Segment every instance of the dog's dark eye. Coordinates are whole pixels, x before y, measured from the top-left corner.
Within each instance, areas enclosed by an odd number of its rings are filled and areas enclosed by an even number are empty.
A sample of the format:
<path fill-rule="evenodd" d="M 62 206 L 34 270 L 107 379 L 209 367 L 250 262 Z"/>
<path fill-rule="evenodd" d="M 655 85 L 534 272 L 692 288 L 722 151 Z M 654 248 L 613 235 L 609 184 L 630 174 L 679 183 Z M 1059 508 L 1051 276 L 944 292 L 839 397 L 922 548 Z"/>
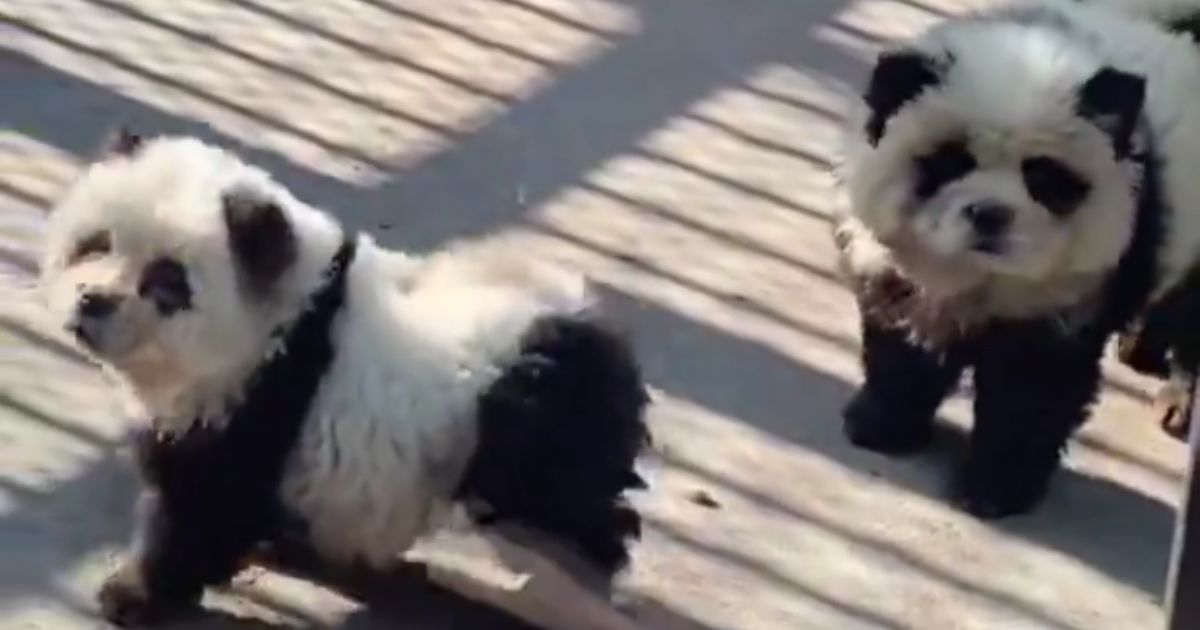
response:
<path fill-rule="evenodd" d="M 165 316 L 191 307 L 192 291 L 188 281 L 186 270 L 179 262 L 169 258 L 159 258 L 152 262 L 143 270 L 139 285 L 139 296 L 153 300 L 160 313 Z"/>
<path fill-rule="evenodd" d="M 1054 158 L 1041 156 L 1025 159 L 1022 164 L 1022 175 L 1029 194 L 1036 201 L 1044 206 L 1053 214 L 1060 217 L 1068 216 L 1081 204 L 1088 194 L 1091 187 L 1081 176 Z"/>
<path fill-rule="evenodd" d="M 977 162 L 968 149 L 965 142 L 958 140 L 944 143 L 931 152 L 916 159 L 916 178 L 915 193 L 918 199 L 925 200 L 933 196 L 946 185 L 964 177 L 977 167 Z"/>
<path fill-rule="evenodd" d="M 70 262 L 73 264 L 87 259 L 106 255 L 112 250 L 111 234 L 106 231 L 100 231 L 94 233 L 79 241 L 74 248 L 70 257 Z"/>

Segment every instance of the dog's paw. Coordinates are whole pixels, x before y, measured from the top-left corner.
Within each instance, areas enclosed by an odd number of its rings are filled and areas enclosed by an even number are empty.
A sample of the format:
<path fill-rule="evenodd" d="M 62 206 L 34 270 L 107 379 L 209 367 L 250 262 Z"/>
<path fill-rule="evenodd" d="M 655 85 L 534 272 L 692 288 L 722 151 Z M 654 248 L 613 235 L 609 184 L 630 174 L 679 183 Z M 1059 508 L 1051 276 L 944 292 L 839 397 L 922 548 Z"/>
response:
<path fill-rule="evenodd" d="M 1153 409 L 1164 432 L 1177 439 L 1187 442 L 1190 432 L 1190 421 L 1189 410 L 1190 404 L 1188 388 L 1173 382 L 1169 382 L 1160 389 L 1153 400 Z"/>
<path fill-rule="evenodd" d="M 177 607 L 155 599 L 145 587 L 143 582 L 133 569 L 127 566 L 121 568 L 104 583 L 99 592 L 98 597 L 101 615 L 111 623 L 124 628 L 145 627 L 159 624 L 177 612 Z"/>
<path fill-rule="evenodd" d="M 1117 356 L 1119 361 L 1140 373 L 1154 376 L 1165 377 L 1170 373 L 1170 364 L 1167 357 L 1167 349 L 1151 342 L 1139 331 L 1131 331 L 1120 335 L 1117 339 Z"/>
<path fill-rule="evenodd" d="M 1046 493 L 1047 483 L 1018 475 L 1004 478 L 963 470 L 956 478 L 951 491 L 951 498 L 958 507 L 975 517 L 985 520 L 991 520 L 1020 515 L 1029 513 L 1040 504 Z"/>
<path fill-rule="evenodd" d="M 860 390 L 843 411 L 843 430 L 848 440 L 857 447 L 889 455 L 907 455 L 921 451 L 931 443 L 933 434 L 931 421 L 923 419 L 904 419 L 880 405 L 866 390 Z"/>

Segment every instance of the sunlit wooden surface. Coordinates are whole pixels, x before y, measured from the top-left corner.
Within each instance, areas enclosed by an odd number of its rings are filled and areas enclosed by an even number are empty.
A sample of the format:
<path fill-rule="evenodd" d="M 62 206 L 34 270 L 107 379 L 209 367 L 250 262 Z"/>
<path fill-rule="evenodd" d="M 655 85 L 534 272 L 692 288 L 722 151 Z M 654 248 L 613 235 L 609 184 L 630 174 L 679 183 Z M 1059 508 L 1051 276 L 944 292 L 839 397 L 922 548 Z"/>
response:
<path fill-rule="evenodd" d="M 0 376 L 0 628 L 52 629 L 95 628 L 92 594 L 127 534 L 133 480 L 120 445 L 125 424 L 95 369 L 72 352 L 28 292 L 43 213 L 113 124 L 124 121 L 149 132 L 187 132 L 236 148 L 311 199 L 394 246 L 425 250 L 462 236 L 502 230 L 516 247 L 591 275 L 633 334 L 654 387 L 656 452 L 646 460 L 653 491 L 638 499 L 647 516 L 646 536 L 622 588 L 626 604 L 653 628 L 710 630 L 953 629 L 1131 630 L 1162 625 L 1161 595 L 1185 450 L 1157 432 L 1145 405 L 1151 385 L 1114 367 L 1097 419 L 1076 440 L 1047 505 L 1037 515 L 1000 524 L 977 523 L 943 502 L 945 481 L 961 446 L 952 430 L 933 453 L 909 460 L 890 460 L 850 449 L 840 435 L 838 410 L 858 379 L 854 305 L 839 282 L 828 229 L 838 128 L 873 53 L 886 41 L 969 7 L 958 0 L 512 0 L 0 0 Z M 253 571 L 211 602 L 213 612 L 196 627 L 502 628 L 443 603 L 367 606 L 292 579 Z M 966 407 L 958 400 L 946 412 L 948 426 L 961 428 Z"/>

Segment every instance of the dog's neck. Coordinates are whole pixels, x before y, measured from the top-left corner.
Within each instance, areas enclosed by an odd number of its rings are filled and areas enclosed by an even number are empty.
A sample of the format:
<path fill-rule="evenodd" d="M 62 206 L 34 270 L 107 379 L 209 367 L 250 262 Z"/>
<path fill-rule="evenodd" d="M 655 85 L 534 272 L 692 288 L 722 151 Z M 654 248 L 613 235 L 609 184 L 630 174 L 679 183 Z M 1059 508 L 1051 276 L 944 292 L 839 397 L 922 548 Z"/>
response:
<path fill-rule="evenodd" d="M 357 241 L 352 237 L 347 237 L 323 272 L 321 285 L 308 297 L 306 306 L 297 318 L 278 327 L 272 334 L 261 362 L 250 370 L 243 387 L 232 396 L 228 390 L 203 391 L 204 387 L 195 385 L 182 392 L 161 392 L 164 401 L 147 400 L 155 430 L 164 433 L 183 433 L 199 426 L 225 430 L 238 425 L 263 425 L 258 431 L 297 431 L 305 416 L 320 382 L 334 356 L 332 328 L 334 320 L 345 301 L 347 277 L 357 251 Z"/>

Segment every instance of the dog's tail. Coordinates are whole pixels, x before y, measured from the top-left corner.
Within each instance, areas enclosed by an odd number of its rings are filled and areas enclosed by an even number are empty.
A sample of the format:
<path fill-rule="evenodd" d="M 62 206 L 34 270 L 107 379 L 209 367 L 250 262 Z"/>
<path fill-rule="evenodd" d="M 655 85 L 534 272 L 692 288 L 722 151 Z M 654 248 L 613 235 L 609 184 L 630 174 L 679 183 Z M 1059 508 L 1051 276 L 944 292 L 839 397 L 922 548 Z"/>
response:
<path fill-rule="evenodd" d="M 611 576 L 628 562 L 627 544 L 640 535 L 640 518 L 626 498 L 625 491 L 646 486 L 633 466 L 640 451 L 649 441 L 643 414 L 649 398 L 636 362 L 625 340 L 596 322 L 580 317 L 550 316 L 538 319 L 522 338 L 519 354 L 479 400 L 479 443 L 457 493 L 479 521 L 500 524 L 510 523 L 537 530 L 574 546 L 576 551 Z"/>

